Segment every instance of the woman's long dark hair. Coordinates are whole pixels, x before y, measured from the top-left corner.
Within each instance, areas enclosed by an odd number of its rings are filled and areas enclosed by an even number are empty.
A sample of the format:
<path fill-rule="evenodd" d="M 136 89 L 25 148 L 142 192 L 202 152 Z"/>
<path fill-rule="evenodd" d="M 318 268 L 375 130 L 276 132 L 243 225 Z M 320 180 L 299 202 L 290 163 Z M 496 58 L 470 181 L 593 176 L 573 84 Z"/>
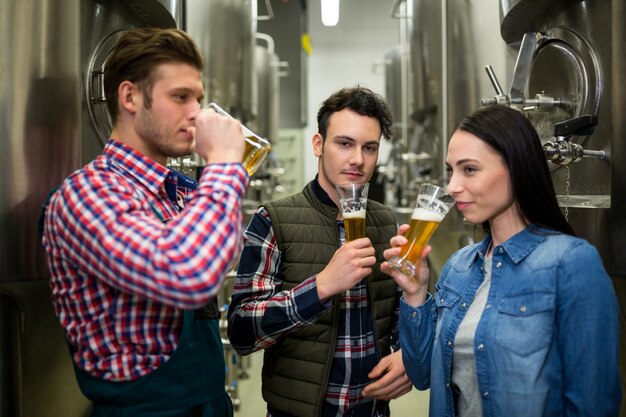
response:
<path fill-rule="evenodd" d="M 457 130 L 461 130 L 469 133 L 484 141 L 502 157 L 508 168 L 511 179 L 513 198 L 524 220 L 530 224 L 534 224 L 571 235 L 576 235 L 566 220 L 558 205 L 553 184 L 539 137 L 536 131 L 528 119 L 518 111 L 502 105 L 493 105 L 481 109 L 463 119 L 457 126 Z M 489 232 L 489 225 L 486 221 L 482 226 Z"/>

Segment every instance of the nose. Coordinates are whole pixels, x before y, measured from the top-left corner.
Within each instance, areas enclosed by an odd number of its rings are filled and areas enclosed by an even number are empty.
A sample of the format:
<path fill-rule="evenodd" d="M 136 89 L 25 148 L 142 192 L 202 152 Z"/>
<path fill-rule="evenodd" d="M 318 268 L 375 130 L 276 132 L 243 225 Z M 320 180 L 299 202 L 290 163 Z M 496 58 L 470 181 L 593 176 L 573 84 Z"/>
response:
<path fill-rule="evenodd" d="M 458 180 L 456 175 L 452 174 L 451 173 L 449 180 L 446 190 L 449 194 L 453 195 L 460 193 L 462 188 L 460 183 Z"/>
<path fill-rule="evenodd" d="M 355 147 L 355 148 L 351 155 L 350 161 L 350 165 L 355 166 L 361 166 L 363 163 L 363 157 L 361 149 L 357 147 Z"/>
<path fill-rule="evenodd" d="M 188 116 L 189 120 L 195 120 L 195 119 L 202 109 L 201 104 L 197 102 L 195 102 L 189 107 L 191 107 L 189 111 Z"/>

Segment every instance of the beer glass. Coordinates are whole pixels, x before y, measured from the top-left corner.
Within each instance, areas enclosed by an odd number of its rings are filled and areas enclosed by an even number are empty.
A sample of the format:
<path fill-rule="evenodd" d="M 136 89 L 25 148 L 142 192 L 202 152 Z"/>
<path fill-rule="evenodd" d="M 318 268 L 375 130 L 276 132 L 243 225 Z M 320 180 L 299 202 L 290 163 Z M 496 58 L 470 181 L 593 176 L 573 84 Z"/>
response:
<path fill-rule="evenodd" d="M 445 216 L 454 204 L 454 199 L 444 189 L 432 184 L 425 183 L 420 186 L 418 194 L 416 206 L 412 214 L 410 222 L 410 227 L 405 236 L 408 240 L 408 243 L 402 246 L 400 255 L 394 257 L 388 262 L 389 266 L 409 276 L 414 276 L 419 265 L 422 252 L 431 237 Z"/>
<path fill-rule="evenodd" d="M 348 242 L 360 238 L 365 237 L 365 224 L 367 197 L 369 184 L 358 184 L 351 183 L 347 184 L 339 184 L 335 186 L 339 195 L 341 209 L 344 221 L 345 239 Z"/>
<path fill-rule="evenodd" d="M 245 146 L 244 155 L 242 163 L 244 167 L 250 176 L 254 175 L 265 159 L 269 154 L 271 150 L 271 145 L 269 141 L 257 135 L 242 124 L 242 130 L 245 140 Z M 232 118 L 232 116 L 212 101 L 207 107 L 213 109 L 218 113 Z"/>

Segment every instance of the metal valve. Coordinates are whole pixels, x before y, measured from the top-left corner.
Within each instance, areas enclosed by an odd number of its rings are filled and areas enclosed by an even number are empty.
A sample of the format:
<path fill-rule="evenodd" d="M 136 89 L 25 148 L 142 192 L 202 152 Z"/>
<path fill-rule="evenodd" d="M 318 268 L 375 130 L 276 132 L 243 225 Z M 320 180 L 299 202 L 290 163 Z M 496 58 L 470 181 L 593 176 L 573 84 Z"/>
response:
<path fill-rule="evenodd" d="M 606 156 L 604 151 L 585 150 L 581 145 L 570 141 L 573 136 L 582 136 L 591 135 L 598 121 L 596 115 L 585 115 L 555 124 L 555 128 L 553 140 L 545 143 L 543 149 L 547 159 L 555 164 L 563 166 L 571 163 L 580 161 L 584 157 L 593 157 L 602 159 Z"/>
<path fill-rule="evenodd" d="M 490 64 L 484 67 L 497 95 L 491 99 L 482 99 L 480 104 L 484 106 L 496 104 L 521 106 L 524 111 L 539 111 L 543 112 L 551 110 L 554 106 L 559 106 L 564 104 L 561 99 L 553 97 L 543 92 L 535 96 L 535 98 L 525 98 L 524 93 L 530 70 L 533 56 L 538 45 L 550 38 L 546 35 L 535 32 L 528 32 L 524 34 L 520 47 L 514 69 L 512 82 L 508 94 L 505 94 L 497 79 L 494 71 Z"/>

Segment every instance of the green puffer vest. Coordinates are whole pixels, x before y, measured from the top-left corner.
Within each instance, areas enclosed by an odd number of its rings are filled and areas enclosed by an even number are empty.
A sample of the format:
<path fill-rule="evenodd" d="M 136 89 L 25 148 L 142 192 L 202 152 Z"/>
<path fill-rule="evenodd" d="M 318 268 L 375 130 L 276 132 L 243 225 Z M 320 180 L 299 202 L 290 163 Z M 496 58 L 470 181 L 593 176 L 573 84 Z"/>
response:
<path fill-rule="evenodd" d="M 339 327 L 339 294 L 333 300 L 333 308 L 321 316 L 316 323 L 292 332 L 272 347 L 265 350 L 262 377 L 262 394 L 270 408 L 283 414 L 301 417 L 320 417 Z M 309 183 L 300 194 L 265 205 L 269 213 L 279 249 L 282 255 L 284 278 L 283 290 L 288 290 L 324 269 L 340 245 L 339 231 L 336 220 L 338 209 L 324 204 L 315 196 Z M 366 234 L 373 243 L 378 261 L 373 270 L 373 274 L 367 277 L 368 295 L 371 305 L 372 318 L 379 351 L 382 357 L 390 353 L 390 338 L 395 322 L 394 312 L 397 306 L 397 286 L 392 278 L 380 272 L 379 265 L 384 260 L 382 253 L 389 245 L 389 240 L 397 231 L 396 221 L 391 210 L 387 207 L 372 200 L 367 201 Z"/>

